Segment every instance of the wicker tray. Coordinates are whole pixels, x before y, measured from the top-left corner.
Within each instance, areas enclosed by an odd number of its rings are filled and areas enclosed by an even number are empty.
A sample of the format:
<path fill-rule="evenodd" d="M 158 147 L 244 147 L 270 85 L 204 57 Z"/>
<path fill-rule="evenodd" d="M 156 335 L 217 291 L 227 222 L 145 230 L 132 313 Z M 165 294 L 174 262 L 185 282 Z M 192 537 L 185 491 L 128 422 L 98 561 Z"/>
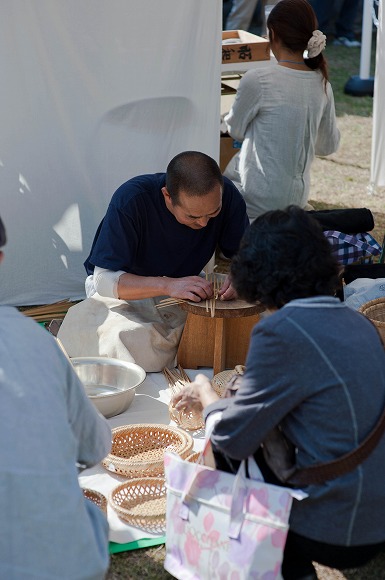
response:
<path fill-rule="evenodd" d="M 113 489 L 109 497 L 109 501 L 110 505 L 118 515 L 122 519 L 128 524 L 145 530 L 152 533 L 164 533 L 165 529 L 166 509 L 166 491 L 164 478 L 154 477 L 156 478 L 136 478 L 122 484 Z"/>
<path fill-rule="evenodd" d="M 95 490 L 84 488 L 82 489 L 83 493 L 83 496 L 87 499 L 93 502 L 98 507 L 106 514 L 107 514 L 107 498 L 101 493 Z"/>
<path fill-rule="evenodd" d="M 178 428 L 159 424 L 138 424 L 119 427 L 112 430 L 112 451 L 103 459 L 102 464 L 106 469 L 114 473 L 130 477 L 149 477 L 164 475 L 164 452 L 168 450 L 177 453 L 184 459 L 191 454 L 193 447 L 193 441 L 192 436 Z"/>
<path fill-rule="evenodd" d="M 363 313 L 366 317 L 370 319 L 377 328 L 382 338 L 383 342 L 385 342 L 385 298 L 378 298 L 368 302 L 364 304 L 359 308 L 359 312 Z"/>
<path fill-rule="evenodd" d="M 237 374 L 241 376 L 244 372 L 245 368 L 243 365 L 237 365 L 234 369 L 223 371 L 217 374 L 212 378 L 211 383 L 213 388 L 219 397 L 224 397 L 226 390 L 228 386 L 228 383 L 233 376 Z"/>

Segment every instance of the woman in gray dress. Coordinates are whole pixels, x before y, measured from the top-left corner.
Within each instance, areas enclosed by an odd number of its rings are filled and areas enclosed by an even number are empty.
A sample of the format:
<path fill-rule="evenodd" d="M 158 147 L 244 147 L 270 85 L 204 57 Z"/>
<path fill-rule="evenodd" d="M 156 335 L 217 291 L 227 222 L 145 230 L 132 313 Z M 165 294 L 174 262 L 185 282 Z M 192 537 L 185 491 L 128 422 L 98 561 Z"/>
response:
<path fill-rule="evenodd" d="M 234 156 L 223 174 L 231 179 L 245 198 L 249 219 L 254 219 L 266 211 L 284 208 L 291 204 L 306 208 L 310 187 L 310 169 L 315 155 L 326 156 L 336 151 L 339 145 L 340 134 L 337 128 L 333 93 L 328 78 L 326 62 L 323 53 L 327 39 L 317 28 L 315 13 L 307 0 L 280 0 L 270 12 L 267 22 L 271 49 L 276 59 L 270 66 L 249 70 L 242 78 L 232 107 L 225 120 L 229 134 L 235 139 L 242 142 L 240 152 Z"/>

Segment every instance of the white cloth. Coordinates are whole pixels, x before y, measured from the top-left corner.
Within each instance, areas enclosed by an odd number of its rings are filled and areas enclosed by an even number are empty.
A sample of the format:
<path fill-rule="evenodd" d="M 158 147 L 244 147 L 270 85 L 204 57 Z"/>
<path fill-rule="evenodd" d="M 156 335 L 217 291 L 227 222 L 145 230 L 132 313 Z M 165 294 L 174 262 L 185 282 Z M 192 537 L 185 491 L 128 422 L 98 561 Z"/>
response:
<path fill-rule="evenodd" d="M 329 155 L 338 148 L 340 135 L 336 122 L 333 92 L 329 83 L 325 94 L 323 77 L 319 72 L 294 70 L 274 63 L 269 68 L 249 70 L 241 80 L 233 106 L 225 119 L 230 135 L 235 139 L 243 142 L 240 152 L 232 158 L 224 173 L 228 177 L 233 181 L 245 198 L 248 215 L 252 219 L 267 211 L 275 209 L 283 209 L 291 203 L 305 208 L 308 199 L 310 186 L 310 168 L 315 155 Z"/>
<path fill-rule="evenodd" d="M 8 232 L 7 257 L 2 266 L 0 302 L 14 305 L 47 304 L 63 299 L 84 297 L 84 261 L 89 252 L 93 237 L 111 196 L 118 186 L 133 176 L 164 171 L 169 161 L 182 150 L 200 150 L 218 160 L 219 152 L 218 119 L 220 115 L 221 31 L 222 0 L 139 0 L 12 0 L 1 3 L 0 36 L 0 65 L 2 84 L 0 95 L 0 127 L 1 215 Z"/>
<path fill-rule="evenodd" d="M 344 286 L 344 300 L 349 307 L 357 310 L 364 304 L 372 300 L 385 297 L 385 278 L 369 279 L 371 278 L 359 278 Z"/>
<path fill-rule="evenodd" d="M 130 362 L 135 362 L 141 366 L 148 372 L 158 372 L 169 366 L 174 366 L 177 351 L 187 314 L 177 306 L 159 309 L 154 307 L 162 298 L 138 300 L 129 302 L 112 298 L 102 297 L 97 293 L 69 309 L 59 329 L 58 335 L 70 357 L 91 356 L 102 356 L 118 358 Z"/>
<path fill-rule="evenodd" d="M 87 277 L 85 284 L 86 296 L 90 297 L 97 293 L 102 296 L 113 298 L 118 298 L 118 284 L 120 276 L 126 272 L 122 271 L 113 271 L 95 266 L 93 274 Z"/>
<path fill-rule="evenodd" d="M 52 336 L 33 321 L 12 308 L 3 306 L 0 310 L 0 460 L 0 578 L 19 580 L 66 580 L 70 579 L 89 580 L 104 579 L 108 566 L 108 528 L 105 516 L 95 505 L 85 500 L 78 484 L 77 462 L 90 466 L 97 464 L 111 449 L 111 432 L 107 421 L 98 413 L 88 399 L 78 378 Z"/>

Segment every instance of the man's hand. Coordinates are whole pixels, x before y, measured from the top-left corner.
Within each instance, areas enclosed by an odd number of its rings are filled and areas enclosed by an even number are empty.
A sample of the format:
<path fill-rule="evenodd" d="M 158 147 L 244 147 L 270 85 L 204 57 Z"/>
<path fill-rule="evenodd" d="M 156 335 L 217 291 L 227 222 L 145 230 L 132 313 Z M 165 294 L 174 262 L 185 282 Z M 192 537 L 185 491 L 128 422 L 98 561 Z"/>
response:
<path fill-rule="evenodd" d="M 213 295 L 213 283 L 199 276 L 187 276 L 189 277 L 177 278 L 167 278 L 167 293 L 170 297 L 188 300 L 195 302 L 199 302 L 203 300 L 210 299 Z"/>
<path fill-rule="evenodd" d="M 227 275 L 225 280 L 222 285 L 218 293 L 220 299 L 223 300 L 233 300 L 238 298 L 237 294 L 235 290 L 231 284 L 231 279 L 229 275 Z"/>

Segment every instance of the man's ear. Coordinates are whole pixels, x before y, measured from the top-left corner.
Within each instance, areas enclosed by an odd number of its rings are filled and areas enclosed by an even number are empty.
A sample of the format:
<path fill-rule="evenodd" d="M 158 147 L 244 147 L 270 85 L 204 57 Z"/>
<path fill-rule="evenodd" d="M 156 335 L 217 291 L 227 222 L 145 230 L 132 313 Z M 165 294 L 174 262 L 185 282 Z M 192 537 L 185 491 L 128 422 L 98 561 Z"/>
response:
<path fill-rule="evenodd" d="M 170 195 L 166 187 L 163 187 L 161 190 L 164 197 L 165 203 L 168 204 L 172 204 L 172 200 Z"/>
<path fill-rule="evenodd" d="M 2 262 L 4 255 L 3 251 L 0 250 L 0 264 Z"/>

